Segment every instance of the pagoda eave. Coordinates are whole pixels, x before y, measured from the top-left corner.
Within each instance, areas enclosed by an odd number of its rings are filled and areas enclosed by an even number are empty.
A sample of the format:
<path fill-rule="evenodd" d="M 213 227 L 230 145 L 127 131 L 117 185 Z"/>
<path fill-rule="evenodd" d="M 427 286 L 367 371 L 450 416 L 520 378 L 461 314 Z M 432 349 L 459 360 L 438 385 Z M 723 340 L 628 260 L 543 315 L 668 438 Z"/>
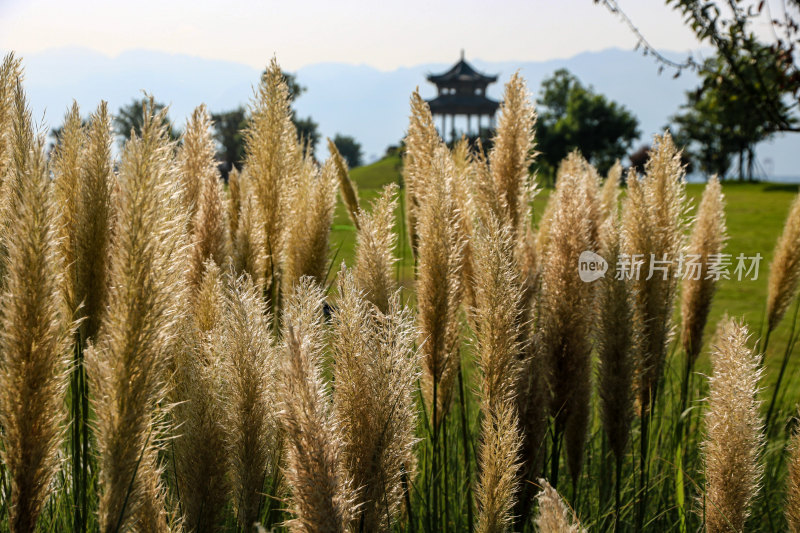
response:
<path fill-rule="evenodd" d="M 475 95 L 443 94 L 427 101 L 432 114 L 482 115 L 493 115 L 497 110 L 499 106 L 499 102 L 483 96 Z"/>

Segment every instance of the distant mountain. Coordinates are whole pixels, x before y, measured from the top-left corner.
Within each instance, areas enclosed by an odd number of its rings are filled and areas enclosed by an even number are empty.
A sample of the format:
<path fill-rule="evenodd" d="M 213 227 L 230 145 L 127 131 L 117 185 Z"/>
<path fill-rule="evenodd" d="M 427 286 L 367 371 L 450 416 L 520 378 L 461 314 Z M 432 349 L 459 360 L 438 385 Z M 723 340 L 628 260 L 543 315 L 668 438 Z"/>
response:
<path fill-rule="evenodd" d="M 142 50 L 129 51 L 112 58 L 85 49 L 61 48 L 25 57 L 26 85 L 36 118 L 43 117 L 49 126 L 59 125 L 73 97 L 87 114 L 102 99 L 106 99 L 112 111 L 138 97 L 144 89 L 171 106 L 169 115 L 178 123 L 182 123 L 196 105 L 204 101 L 212 112 L 226 110 L 248 102 L 261 71 L 239 63 Z M 339 63 L 319 63 L 300 68 L 297 74 L 299 82 L 309 89 L 295 102 L 299 116 L 312 116 L 320 125 L 322 134 L 328 136 L 340 133 L 351 135 L 363 144 L 368 161 L 379 157 L 388 145 L 397 143 L 403 137 L 407 122 L 409 95 L 418 85 L 424 97 L 434 96 L 435 88 L 424 79 L 428 73 L 447 70 L 451 64 L 425 64 L 383 72 L 370 66 Z M 559 68 L 566 68 L 595 89 L 629 108 L 639 119 L 643 143 L 662 130 L 684 100 L 684 92 L 696 86 L 698 80 L 690 73 L 674 79 L 668 74 L 659 75 L 652 59 L 632 51 L 610 49 L 599 52 L 586 52 L 570 58 L 538 62 L 487 62 L 476 58 L 470 62 L 484 72 L 499 75 L 498 83 L 490 87 L 489 96 L 500 99 L 503 83 L 518 69 L 526 79 L 532 92 L 538 94 L 540 82 Z M 771 175 L 800 175 L 799 135 L 788 135 L 758 148 L 763 171 Z"/>

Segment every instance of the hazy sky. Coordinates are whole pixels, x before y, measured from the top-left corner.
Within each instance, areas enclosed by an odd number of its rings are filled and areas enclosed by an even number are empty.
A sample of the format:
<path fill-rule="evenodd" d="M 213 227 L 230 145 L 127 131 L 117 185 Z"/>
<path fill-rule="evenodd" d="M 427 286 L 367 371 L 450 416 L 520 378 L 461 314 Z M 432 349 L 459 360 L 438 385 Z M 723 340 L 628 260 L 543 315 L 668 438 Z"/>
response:
<path fill-rule="evenodd" d="M 367 64 L 385 70 L 427 62 L 450 62 L 465 48 L 469 57 L 491 60 L 540 60 L 569 57 L 579 52 L 616 47 L 630 49 L 636 41 L 620 20 L 590 0 L 478 0 L 440 1 L 406 0 L 399 2 L 340 0 L 276 1 L 257 2 L 245 0 L 0 0 L 0 49 L 12 49 L 24 55 L 56 47 L 83 46 L 113 56 L 130 49 L 151 49 L 240 62 L 259 68 L 274 54 L 290 71 L 312 63 L 330 61 Z M 681 51 L 697 48 L 699 44 L 681 22 L 680 15 L 665 6 L 663 0 L 618 0 L 620 4 L 657 48 Z"/>

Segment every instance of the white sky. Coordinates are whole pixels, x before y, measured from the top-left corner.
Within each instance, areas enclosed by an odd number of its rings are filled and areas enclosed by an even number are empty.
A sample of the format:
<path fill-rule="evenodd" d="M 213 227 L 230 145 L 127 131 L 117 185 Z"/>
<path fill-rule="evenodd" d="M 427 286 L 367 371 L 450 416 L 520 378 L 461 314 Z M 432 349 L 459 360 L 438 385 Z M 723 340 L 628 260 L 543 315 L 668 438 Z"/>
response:
<path fill-rule="evenodd" d="M 581 52 L 616 47 L 631 49 L 635 38 L 619 19 L 591 0 L 450 0 L 442 1 L 406 0 L 399 2 L 345 0 L 275 1 L 256 2 L 247 0 L 0 0 L 0 49 L 14 50 L 23 55 L 58 47 L 81 46 L 113 56 L 130 49 L 148 49 L 241 62 L 260 69 L 273 53 L 289 71 L 310 64 L 328 61 L 370 65 L 385 70 L 429 62 L 451 62 L 462 47 L 470 57 L 493 61 L 527 61 L 569 57 Z M 656 48 L 685 52 L 699 45 L 682 21 L 680 15 L 664 5 L 664 0 L 618 0 L 620 4 Z"/>

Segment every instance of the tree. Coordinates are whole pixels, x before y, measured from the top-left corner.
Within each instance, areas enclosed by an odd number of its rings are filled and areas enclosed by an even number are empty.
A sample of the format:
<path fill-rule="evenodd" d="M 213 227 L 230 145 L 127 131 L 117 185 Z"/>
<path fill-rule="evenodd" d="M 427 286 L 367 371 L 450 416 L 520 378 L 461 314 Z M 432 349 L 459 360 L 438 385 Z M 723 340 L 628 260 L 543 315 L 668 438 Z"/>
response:
<path fill-rule="evenodd" d="M 671 119 L 677 127 L 676 138 L 684 144 L 701 169 L 708 174 L 717 174 L 723 179 L 731 166 L 733 157 L 738 155 L 738 175 L 741 180 L 746 176 L 752 181 L 755 146 L 775 134 L 775 130 L 762 114 L 755 112 L 750 99 L 740 97 L 733 85 L 733 75 L 725 59 L 717 57 L 706 61 L 701 85 L 697 90 L 687 92 L 687 103 L 682 106 L 682 111 Z M 782 114 L 786 111 L 786 103 L 777 102 L 776 107 Z M 745 70 L 755 69 L 755 65 L 742 65 Z M 711 75 L 716 71 L 720 75 Z M 745 158 L 747 162 L 745 172 Z"/>
<path fill-rule="evenodd" d="M 247 125 L 247 117 L 246 110 L 241 106 L 231 111 L 216 113 L 211 115 L 214 126 L 214 137 L 220 147 L 217 156 L 220 160 L 226 163 L 227 168 L 231 168 L 235 165 L 239 170 L 244 159 L 244 145 L 243 132 Z"/>
<path fill-rule="evenodd" d="M 334 144 L 342 156 L 347 162 L 348 166 L 352 168 L 360 166 L 363 164 L 362 159 L 363 158 L 361 145 L 351 136 L 336 134 L 333 140 Z"/>
<path fill-rule="evenodd" d="M 131 103 L 120 108 L 116 115 L 113 118 L 113 124 L 114 132 L 120 137 L 126 140 L 131 138 L 131 131 L 135 131 L 137 135 L 141 135 L 141 129 L 144 119 L 143 110 L 145 106 L 150 104 L 151 100 L 149 97 L 144 97 L 138 100 L 134 99 Z M 167 115 L 166 119 L 169 126 L 169 132 L 170 136 L 173 140 L 178 138 L 180 134 L 173 126 Z M 166 107 L 163 103 L 153 101 L 154 112 L 158 113 Z"/>
<path fill-rule="evenodd" d="M 542 154 L 539 159 L 540 172 L 552 176 L 561 160 L 575 149 L 579 149 L 585 158 L 596 166 L 601 173 L 607 172 L 617 159 L 622 158 L 639 135 L 637 119 L 627 109 L 586 87 L 573 75 L 564 69 L 560 69 L 543 82 L 538 101 L 537 147 Z"/>
<path fill-rule="evenodd" d="M 300 141 L 304 146 L 308 146 L 312 154 L 314 153 L 320 138 L 320 134 L 318 130 L 318 125 L 310 116 L 303 119 L 297 118 L 293 111 L 292 120 L 296 129 L 299 143 Z"/>
<path fill-rule="evenodd" d="M 800 131 L 800 70 L 797 64 L 797 47 L 800 42 L 800 0 L 787 0 L 780 11 L 771 12 L 765 0 L 665 0 L 665 4 L 682 14 L 685 21 L 702 45 L 711 46 L 715 51 L 715 61 L 700 61 L 690 54 L 684 62 L 672 61 L 656 50 L 614 0 L 593 0 L 621 18 L 637 38 L 637 47 L 659 63 L 659 72 L 665 68 L 673 69 L 676 78 L 685 68 L 697 72 L 703 80 L 702 90 L 714 87 L 724 100 L 736 100 L 758 121 L 765 134 Z M 760 33 L 769 37 L 761 38 L 754 33 L 755 26 L 772 30 Z"/>

